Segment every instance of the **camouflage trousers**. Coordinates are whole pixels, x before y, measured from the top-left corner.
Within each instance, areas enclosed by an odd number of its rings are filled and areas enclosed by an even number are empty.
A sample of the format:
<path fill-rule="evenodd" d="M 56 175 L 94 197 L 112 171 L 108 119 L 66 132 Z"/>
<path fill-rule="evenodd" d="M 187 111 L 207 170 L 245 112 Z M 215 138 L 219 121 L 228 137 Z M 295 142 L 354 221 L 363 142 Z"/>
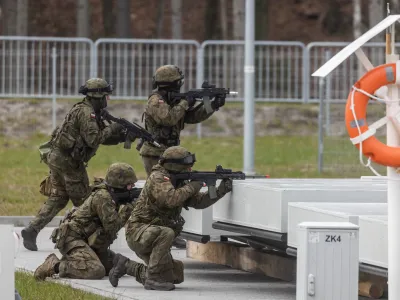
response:
<path fill-rule="evenodd" d="M 47 161 L 50 171 L 51 192 L 46 202 L 42 206 L 35 217 L 30 223 L 29 226 L 34 228 L 37 233 L 44 228 L 61 210 L 65 208 L 70 198 L 74 206 L 80 206 L 88 195 L 90 191 L 88 175 L 85 167 L 82 162 L 75 161 L 69 156 L 64 155 L 58 149 L 54 149 L 48 154 Z"/>
<path fill-rule="evenodd" d="M 147 272 L 146 277 L 156 280 L 164 280 L 176 284 L 182 283 L 184 280 L 184 269 L 182 261 L 172 259 L 171 251 L 172 243 L 175 237 L 175 233 L 172 229 L 167 227 L 144 224 L 127 230 L 126 236 L 127 244 L 147 265 Z"/>
<path fill-rule="evenodd" d="M 155 156 L 141 156 L 147 176 L 148 178 L 150 174 L 153 167 L 154 166 L 158 163 L 159 158 Z"/>
<path fill-rule="evenodd" d="M 92 249 L 84 240 L 74 240 L 65 243 L 63 247 L 59 249 L 61 254 L 63 254 L 59 267 L 59 276 L 62 278 L 85 279 L 102 279 L 103 277 L 108 275 L 113 266 L 113 260 L 116 254 L 113 251 L 106 248 L 100 250 L 98 249 Z M 144 283 L 145 279 L 145 266 L 130 260 L 126 264 L 126 268 L 127 274 L 136 277 L 137 282 Z"/>

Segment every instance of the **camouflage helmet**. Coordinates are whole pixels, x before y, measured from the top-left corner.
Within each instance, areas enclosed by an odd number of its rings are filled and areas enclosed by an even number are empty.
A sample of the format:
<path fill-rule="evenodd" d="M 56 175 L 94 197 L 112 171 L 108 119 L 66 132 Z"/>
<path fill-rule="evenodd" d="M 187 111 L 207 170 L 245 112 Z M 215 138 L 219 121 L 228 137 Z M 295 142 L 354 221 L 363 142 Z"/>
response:
<path fill-rule="evenodd" d="M 90 78 L 90 79 L 86 81 L 85 85 L 81 86 L 79 90 L 79 93 L 81 93 L 90 97 L 97 98 L 103 98 L 103 96 L 107 95 L 112 93 L 113 89 L 112 84 L 110 84 L 105 80 L 101 78 Z"/>
<path fill-rule="evenodd" d="M 184 83 L 184 76 L 182 72 L 177 66 L 173 65 L 166 65 L 159 67 L 156 71 L 153 77 L 153 87 L 154 89 L 158 87 L 175 87 L 180 88 Z"/>
<path fill-rule="evenodd" d="M 180 172 L 184 171 L 193 166 L 196 160 L 195 155 L 191 153 L 186 149 L 180 146 L 174 146 L 166 149 L 162 155 L 161 155 L 159 163 L 166 169 L 173 172 Z"/>
<path fill-rule="evenodd" d="M 133 169 L 129 164 L 123 163 L 113 163 L 108 169 L 105 178 L 105 184 L 110 187 L 122 189 L 127 189 L 125 188 L 129 185 L 134 185 L 135 182 L 137 182 L 137 178 L 135 173 Z"/>

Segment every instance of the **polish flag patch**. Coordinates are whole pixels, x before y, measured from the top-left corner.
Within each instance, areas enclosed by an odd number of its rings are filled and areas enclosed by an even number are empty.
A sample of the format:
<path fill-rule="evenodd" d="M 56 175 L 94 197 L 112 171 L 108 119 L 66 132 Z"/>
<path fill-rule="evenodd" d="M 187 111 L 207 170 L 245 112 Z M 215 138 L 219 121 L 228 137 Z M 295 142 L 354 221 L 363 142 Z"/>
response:
<path fill-rule="evenodd" d="M 165 176 L 163 177 L 164 179 L 164 181 L 169 181 L 171 179 Z"/>
<path fill-rule="evenodd" d="M 161 98 L 160 100 L 159 98 L 158 103 L 164 103 L 164 102 Z"/>
<path fill-rule="evenodd" d="M 96 118 L 96 115 L 93 113 L 91 113 L 90 116 L 90 118 Z"/>

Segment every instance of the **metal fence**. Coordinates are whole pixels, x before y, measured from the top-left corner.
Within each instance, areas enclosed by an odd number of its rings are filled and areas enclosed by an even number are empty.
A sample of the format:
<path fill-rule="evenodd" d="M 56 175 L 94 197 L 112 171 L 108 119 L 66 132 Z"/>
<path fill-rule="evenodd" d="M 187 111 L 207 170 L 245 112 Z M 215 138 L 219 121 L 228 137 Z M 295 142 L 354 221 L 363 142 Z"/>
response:
<path fill-rule="evenodd" d="M 185 79 L 184 90 L 199 88 L 204 79 L 215 85 L 238 91 L 238 95 L 229 97 L 228 101 L 244 101 L 244 41 L 206 41 L 201 44 L 191 40 L 100 39 L 95 42 L 84 38 L 22 37 L 2 36 L 0 40 L 0 97 L 31 98 L 53 98 L 52 114 L 52 123 L 55 124 L 56 112 L 55 98 L 82 98 L 77 89 L 89 78 L 93 76 L 103 77 L 113 82 L 115 87 L 113 99 L 135 99 L 146 100 L 152 88 L 152 77 L 157 67 L 164 64 L 177 64 L 184 71 Z M 311 77 L 312 73 L 349 43 L 341 42 L 318 42 L 305 45 L 301 42 L 255 41 L 255 101 L 314 103 L 320 103 L 319 122 L 319 146 L 320 170 L 342 167 L 344 172 L 357 170 L 356 150 L 349 142 L 343 125 L 344 115 L 343 105 L 353 84 L 364 72 L 355 55 L 351 56 L 329 75 L 321 86 L 318 78 Z M 375 67 L 385 62 L 385 43 L 370 43 L 363 46 L 364 51 Z M 369 108 L 369 116 L 370 122 L 384 115 L 384 106 L 375 105 Z M 197 135 L 201 137 L 201 126 L 197 125 Z"/>
<path fill-rule="evenodd" d="M 90 76 L 93 56 L 92 54 L 93 44 L 91 40 L 83 38 L 58 38 L 36 37 L 0 37 L 0 97 L 18 97 L 41 98 L 48 98 L 52 96 L 53 92 L 52 88 L 53 80 L 56 81 L 56 89 L 55 93 L 60 97 L 66 98 L 77 97 L 79 87 Z M 54 80 L 52 75 L 52 48 L 55 47 L 57 52 L 56 67 L 57 70 Z"/>
<path fill-rule="evenodd" d="M 197 68 L 198 61 L 197 56 L 197 51 L 200 46 L 198 42 L 187 40 L 151 40 L 129 39 L 100 39 L 96 41 L 94 51 L 94 76 L 103 77 L 113 81 L 115 89 L 114 97 L 120 99 L 147 99 L 149 92 L 152 86 L 152 77 L 157 67 L 167 64 L 174 64 L 179 66 L 184 71 L 185 77 L 185 88 L 189 89 L 196 88 Z"/>

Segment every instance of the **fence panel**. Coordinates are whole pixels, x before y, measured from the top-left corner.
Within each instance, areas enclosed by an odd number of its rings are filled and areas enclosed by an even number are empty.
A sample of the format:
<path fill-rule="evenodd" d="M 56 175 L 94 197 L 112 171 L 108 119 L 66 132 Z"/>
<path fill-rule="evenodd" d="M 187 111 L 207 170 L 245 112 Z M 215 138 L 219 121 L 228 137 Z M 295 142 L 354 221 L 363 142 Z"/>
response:
<path fill-rule="evenodd" d="M 7 37 L 2 36 L 0 40 L 0 97 L 6 97 L 39 98 L 49 98 L 53 94 L 52 85 L 52 48 L 56 47 L 57 59 L 56 66 L 57 70 L 56 77 L 56 93 L 58 97 L 66 98 L 79 97 L 78 90 L 81 85 L 88 79 L 91 73 L 91 64 L 93 47 L 93 43 L 90 39 L 80 38 L 26 37 L 11 36 Z"/>
<path fill-rule="evenodd" d="M 114 83 L 114 87 L 113 98 L 120 99 L 147 99 L 148 96 L 152 89 L 152 78 L 156 69 L 161 65 L 170 64 L 178 65 L 183 71 L 185 76 L 185 82 L 184 89 L 196 88 L 197 50 L 200 46 L 196 41 L 188 40 L 157 40 L 135 39 L 98 39 L 95 44 L 95 56 L 94 75 L 106 78 Z"/>
<path fill-rule="evenodd" d="M 307 45 L 306 61 L 308 62 L 307 69 L 307 77 L 309 78 L 308 91 L 308 98 L 310 102 L 314 102 L 319 101 L 319 89 L 318 78 L 314 77 L 311 77 L 311 74 L 350 43 L 344 42 L 315 42 Z M 333 102 L 344 102 L 347 98 L 352 85 L 356 82 L 365 71 L 365 69 L 359 64 L 358 59 L 354 53 L 334 70 L 329 74 L 330 88 L 328 98 Z M 385 43 L 367 43 L 361 48 L 374 66 L 380 65 L 385 63 Z M 396 44 L 398 47 L 400 44 Z"/>
<path fill-rule="evenodd" d="M 255 101 L 301 102 L 304 101 L 304 92 L 306 89 L 307 79 L 305 76 L 305 45 L 300 42 L 255 41 Z M 227 87 L 239 93 L 237 96 L 230 97 L 229 100 L 243 101 L 244 95 L 244 41 L 204 41 L 201 47 L 200 56 L 204 62 L 200 65 L 204 68 L 199 72 L 199 82 L 205 79 L 218 86 Z"/>
<path fill-rule="evenodd" d="M 353 84 L 365 73 L 365 69 L 360 64 L 355 54 L 349 57 L 326 77 L 322 86 L 319 85 L 319 78 L 311 77 L 311 74 L 337 53 L 345 47 L 349 43 L 333 43 L 326 42 L 322 43 L 312 43 L 307 46 L 308 51 L 309 89 L 309 102 L 319 101 L 320 95 L 320 88 L 322 88 L 323 102 L 320 110 L 321 116 L 319 125 L 321 134 L 320 139 L 320 145 L 324 145 L 320 150 L 323 166 L 322 170 L 326 172 L 333 172 L 343 174 L 343 176 L 353 176 L 369 175 L 372 173 L 360 163 L 358 151 L 350 141 L 346 129 L 344 122 L 345 118 L 345 104 Z M 373 65 L 377 66 L 385 63 L 385 43 L 370 43 L 364 45 L 362 49 Z M 386 106 L 376 101 L 370 101 L 368 108 L 367 121 L 370 124 L 385 116 L 385 112 Z M 386 143 L 386 133 L 385 126 L 377 131 L 376 135 L 382 142 Z M 375 169 L 382 173 L 386 173 L 384 167 L 373 164 Z"/>

